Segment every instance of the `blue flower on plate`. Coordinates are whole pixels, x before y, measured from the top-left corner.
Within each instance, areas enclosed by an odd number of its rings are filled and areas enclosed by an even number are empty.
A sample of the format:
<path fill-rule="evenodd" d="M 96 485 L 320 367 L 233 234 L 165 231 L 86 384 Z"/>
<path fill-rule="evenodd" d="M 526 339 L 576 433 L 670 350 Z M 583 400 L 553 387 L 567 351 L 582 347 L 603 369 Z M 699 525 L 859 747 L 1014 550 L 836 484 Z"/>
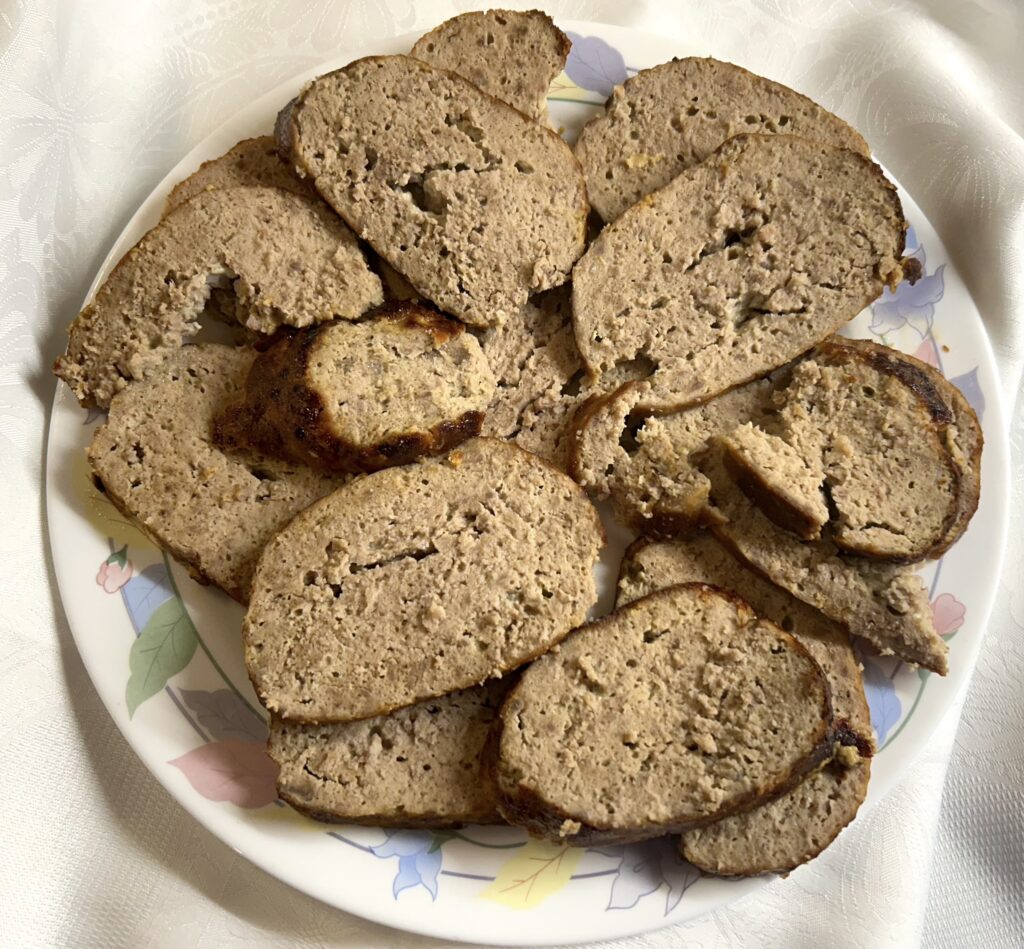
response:
<path fill-rule="evenodd" d="M 421 885 L 436 899 L 438 890 L 437 880 L 442 864 L 442 854 L 440 846 L 445 840 L 427 832 L 405 830 L 385 831 L 387 838 L 383 844 L 369 848 L 375 856 L 382 859 L 398 857 L 398 870 L 393 882 L 393 896 L 397 899 L 401 891 Z"/>
<path fill-rule="evenodd" d="M 597 37 L 585 37 L 571 32 L 567 34 L 573 43 L 565 68 L 566 75 L 579 87 L 606 96 L 610 96 L 615 86 L 624 82 L 627 77 L 627 71 L 622 55 L 605 41 Z"/>
<path fill-rule="evenodd" d="M 896 692 L 895 674 L 898 666 L 898 660 L 886 659 L 870 655 L 862 655 L 864 691 L 870 710 L 872 726 L 875 732 L 877 745 L 879 749 L 883 746 L 891 729 L 898 724 L 902 716 L 902 704 Z"/>
<path fill-rule="evenodd" d="M 666 916 L 677 907 L 687 889 L 700 877 L 699 871 L 680 856 L 675 839 L 664 838 L 620 847 L 594 850 L 606 856 L 620 858 L 612 883 L 606 910 L 621 910 L 634 908 L 640 900 L 666 887 L 664 915 Z"/>
<path fill-rule="evenodd" d="M 925 249 L 918 243 L 915 231 L 911 226 L 907 232 L 906 241 L 907 251 L 905 256 L 916 258 L 920 262 L 923 275 L 912 285 L 907 281 L 901 282 L 894 292 L 887 287 L 879 300 L 872 305 L 872 320 L 869 331 L 880 336 L 900 329 L 908 324 L 923 337 L 931 331 L 936 305 L 944 295 L 944 264 L 931 274 L 927 273 Z"/>

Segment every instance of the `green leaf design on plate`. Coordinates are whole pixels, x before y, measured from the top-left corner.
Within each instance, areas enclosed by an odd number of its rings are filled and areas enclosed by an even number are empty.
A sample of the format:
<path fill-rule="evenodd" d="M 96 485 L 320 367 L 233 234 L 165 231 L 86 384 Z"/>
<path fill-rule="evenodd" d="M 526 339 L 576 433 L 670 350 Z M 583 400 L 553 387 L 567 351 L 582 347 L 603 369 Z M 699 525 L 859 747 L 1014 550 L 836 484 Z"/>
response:
<path fill-rule="evenodd" d="M 180 598 L 174 596 L 156 609 L 133 644 L 129 656 L 130 676 L 126 689 L 126 700 L 130 718 L 142 703 L 163 689 L 171 677 L 185 668 L 194 654 L 198 641 L 197 632 Z"/>

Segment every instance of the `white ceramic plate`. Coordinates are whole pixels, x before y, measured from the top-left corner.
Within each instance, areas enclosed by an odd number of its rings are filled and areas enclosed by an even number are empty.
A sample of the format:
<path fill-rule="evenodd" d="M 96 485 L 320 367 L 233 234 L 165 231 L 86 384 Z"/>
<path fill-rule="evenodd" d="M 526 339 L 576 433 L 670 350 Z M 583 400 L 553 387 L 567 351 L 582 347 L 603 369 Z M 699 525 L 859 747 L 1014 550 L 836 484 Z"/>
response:
<path fill-rule="evenodd" d="M 99 694 L 132 747 L 166 789 L 211 832 L 265 870 L 329 904 L 392 926 L 447 938 L 506 944 L 577 942 L 633 934 L 690 919 L 766 885 L 767 880 L 729 881 L 704 878 L 677 857 L 670 841 L 587 850 L 540 844 L 509 828 L 467 828 L 459 832 L 391 831 L 345 826 L 327 827 L 300 817 L 275 800 L 273 767 L 264 752 L 265 724 L 244 670 L 239 635 L 242 610 L 216 589 L 199 586 L 132 527 L 91 486 L 83 456 L 99 414 L 84 412 L 61 384 L 53 405 L 47 462 L 47 499 L 53 555 L 63 601 L 79 650 Z M 868 801 L 881 799 L 919 753 L 970 678 L 994 595 L 1006 531 L 1008 455 L 993 357 L 976 308 L 935 232 L 911 198 L 900 192 L 913 229 L 907 241 L 925 266 L 925 278 L 886 296 L 851 324 L 850 335 L 873 337 L 935 363 L 962 388 L 982 418 L 986 434 L 982 503 L 968 533 L 948 555 L 925 570 L 939 630 L 950 639 L 950 675 L 944 679 L 866 655 L 866 683 L 879 745 Z M 575 45 L 566 71 L 551 88 L 552 117 L 572 135 L 626 76 L 676 55 L 714 54 L 714 49 L 598 24 L 568 22 Z M 143 204 L 113 247 L 95 282 L 157 221 L 171 185 L 243 138 L 270 130 L 277 110 L 309 79 L 365 54 L 406 52 L 414 38 L 405 37 L 341 55 L 238 111 L 223 127 L 188 154 Z M 620 542 L 600 569 L 603 588 L 611 590 Z"/>

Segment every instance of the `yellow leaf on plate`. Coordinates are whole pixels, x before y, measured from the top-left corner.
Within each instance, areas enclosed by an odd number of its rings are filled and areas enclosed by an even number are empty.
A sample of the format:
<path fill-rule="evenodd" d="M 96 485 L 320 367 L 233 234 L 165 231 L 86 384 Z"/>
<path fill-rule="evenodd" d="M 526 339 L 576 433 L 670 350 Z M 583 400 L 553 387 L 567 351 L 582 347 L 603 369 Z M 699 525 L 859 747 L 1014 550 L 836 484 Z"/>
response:
<path fill-rule="evenodd" d="M 482 898 L 500 903 L 514 909 L 531 909 L 561 889 L 568 883 L 582 856 L 583 849 L 531 839 L 517 854 L 503 865 L 493 883 L 481 894 Z"/>
<path fill-rule="evenodd" d="M 82 502 L 80 509 L 99 533 L 110 538 L 118 547 L 127 544 L 137 545 L 142 544 L 150 545 L 149 540 L 129 518 L 122 514 L 96 486 L 92 478 L 92 473 L 84 452 L 79 452 L 74 455 L 73 466 L 74 483 L 81 494 Z"/>

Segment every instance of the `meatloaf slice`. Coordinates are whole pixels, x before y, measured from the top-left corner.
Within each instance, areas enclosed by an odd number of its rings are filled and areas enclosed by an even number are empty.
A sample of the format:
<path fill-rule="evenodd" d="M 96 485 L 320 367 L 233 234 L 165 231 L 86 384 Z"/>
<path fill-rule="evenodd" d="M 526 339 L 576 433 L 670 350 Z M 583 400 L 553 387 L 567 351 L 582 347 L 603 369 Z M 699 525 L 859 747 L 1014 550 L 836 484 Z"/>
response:
<path fill-rule="evenodd" d="M 700 402 L 782 366 L 832 334 L 901 277 L 905 224 L 898 195 L 879 167 L 859 153 L 788 135 L 741 135 L 732 139 L 707 158 L 634 206 L 598 235 L 572 273 L 574 326 L 582 357 L 591 374 L 599 376 L 623 364 L 640 362 L 649 385 L 641 408 L 659 414 Z"/>
<path fill-rule="evenodd" d="M 825 676 L 803 646 L 772 622 L 759 619 L 743 601 L 716 588 L 692 582 L 648 595 L 581 629 L 528 668 L 501 710 L 496 769 L 502 815 L 537 836 L 577 844 L 639 840 L 683 830 L 737 812 L 789 788 L 831 753 L 832 716 Z"/>
<path fill-rule="evenodd" d="M 441 453 L 478 433 L 495 389 L 494 379 L 478 342 L 461 325 L 420 304 L 391 304 L 360 323 L 337 321 L 300 330 L 275 342 L 256 359 L 247 377 L 245 399 L 229 407 L 218 419 L 218 441 L 225 445 L 252 444 L 327 472 L 368 471 L 408 463 L 423 455 Z"/>
<path fill-rule="evenodd" d="M 708 532 L 690 540 L 667 542 L 637 541 L 626 553 L 619 575 L 618 602 L 624 603 L 669 585 L 695 581 L 711 583 L 744 597 L 758 614 L 789 630 L 820 665 L 828 681 L 836 722 L 833 747 L 837 755 L 830 764 L 804 777 L 800 783 L 773 800 L 683 834 L 680 842 L 685 858 L 707 872 L 731 876 L 787 872 L 820 854 L 855 816 L 867 793 L 874 740 L 860 667 L 845 630 L 815 610 L 745 567 Z"/>
<path fill-rule="evenodd" d="M 277 783 L 279 797 L 301 812 L 318 820 L 384 826 L 441 828 L 466 823 L 500 823 L 494 786 L 481 764 L 489 732 L 511 682 L 508 678 L 415 704 L 386 715 L 362 721 L 322 725 L 303 724 L 272 717 L 268 753 L 281 769 Z"/>
<path fill-rule="evenodd" d="M 503 675 L 550 648 L 583 620 L 596 595 L 593 571 L 604 536 L 597 513 L 574 481 L 537 457 L 505 441 L 479 437 L 442 456 L 364 476 L 305 511 L 275 537 L 262 556 L 244 626 L 246 661 L 255 689 L 271 712 L 297 721 L 328 722 L 367 718 Z"/>

